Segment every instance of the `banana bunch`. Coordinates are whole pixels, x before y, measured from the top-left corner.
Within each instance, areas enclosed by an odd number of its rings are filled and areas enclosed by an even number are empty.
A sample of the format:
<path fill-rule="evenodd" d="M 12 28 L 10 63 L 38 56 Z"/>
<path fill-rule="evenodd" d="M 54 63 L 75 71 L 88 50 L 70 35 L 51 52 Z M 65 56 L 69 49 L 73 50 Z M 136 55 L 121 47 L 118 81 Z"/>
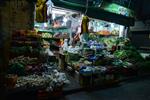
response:
<path fill-rule="evenodd" d="M 48 33 L 42 33 L 42 38 L 52 38 L 52 34 Z"/>

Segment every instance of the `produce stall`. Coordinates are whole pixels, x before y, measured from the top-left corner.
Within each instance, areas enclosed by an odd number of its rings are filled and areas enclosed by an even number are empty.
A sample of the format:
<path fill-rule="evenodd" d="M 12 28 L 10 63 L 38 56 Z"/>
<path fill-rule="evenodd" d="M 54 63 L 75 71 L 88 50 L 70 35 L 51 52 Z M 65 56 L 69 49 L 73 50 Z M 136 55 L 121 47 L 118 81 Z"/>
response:
<path fill-rule="evenodd" d="M 40 14 L 39 12 L 37 16 L 39 17 L 38 21 L 35 21 L 34 25 L 34 29 L 30 30 L 29 29 L 15 30 L 12 32 L 10 50 L 9 49 L 10 54 L 7 73 L 6 78 L 6 85 L 8 93 L 9 93 L 9 91 L 21 91 L 18 93 L 21 93 L 25 91 L 31 90 L 31 93 L 35 93 L 34 96 L 36 95 L 36 99 L 37 98 L 41 100 L 55 97 L 59 97 L 62 95 L 63 89 L 63 88 L 68 86 L 70 83 L 70 81 L 66 75 L 61 69 L 58 65 L 59 57 L 59 50 L 60 48 L 63 44 L 64 39 L 68 39 L 69 38 L 69 34 L 68 33 L 69 29 L 65 26 L 59 24 L 57 23 L 62 21 L 62 17 L 60 17 L 56 18 L 53 22 L 53 24 L 49 24 L 44 18 L 44 23 L 40 18 Z M 8 94 L 8 98 L 9 98 L 9 94 Z"/>
<path fill-rule="evenodd" d="M 109 22 L 96 19 L 81 15 L 80 13 L 72 11 L 65 9 L 58 9 L 54 7 L 53 9 L 52 7 L 52 16 L 55 15 L 52 19 L 54 22 L 53 24 L 49 26 L 45 24 L 45 26 L 39 25 L 41 27 L 37 27 L 38 30 L 42 28 L 43 28 L 43 31 L 38 31 L 44 33 L 44 30 L 49 30 L 51 35 L 54 32 L 53 36 L 57 36 L 57 32 L 61 30 L 60 37 L 62 38 L 61 44 L 59 46 L 58 55 L 58 65 L 61 69 L 66 71 L 77 80 L 78 80 L 81 86 L 85 87 L 89 87 L 100 86 L 98 85 L 117 83 L 124 78 L 137 75 L 137 69 L 136 63 L 139 62 L 143 61 L 143 59 L 139 53 L 132 45 L 129 39 L 126 37 L 125 26 Z M 68 33 L 68 38 L 65 38 L 61 37 L 62 33 Z M 66 27 L 66 30 L 62 30 L 61 31 L 62 27 Z M 50 43 L 52 42 L 48 40 L 49 44 Z M 88 33 L 86 34 L 81 34 L 83 33 Z M 60 13 L 57 12 L 60 11 Z"/>
<path fill-rule="evenodd" d="M 75 74 L 75 76 L 78 76 L 79 84 L 80 82 L 81 86 L 89 88 L 89 87 L 93 87 L 106 84 L 110 84 L 117 83 L 127 77 L 135 76 L 139 73 L 138 72 L 137 62 L 141 62 L 144 61 L 144 60 L 140 54 L 132 45 L 129 39 L 125 37 L 123 37 L 125 33 L 122 33 L 121 26 L 116 24 L 100 20 L 96 20 L 91 18 L 89 24 L 88 40 L 85 42 L 80 41 L 75 43 L 71 45 L 67 44 L 66 47 L 67 49 L 62 49 L 61 53 L 64 57 L 65 59 L 64 61 L 66 70 L 71 72 Z M 91 27 L 93 28 L 91 32 Z M 81 27 L 82 29 L 82 25 L 81 23 Z M 81 37 L 80 40 L 82 39 Z"/>
<path fill-rule="evenodd" d="M 57 93 L 62 95 L 62 90 L 65 85 L 70 83 L 66 76 L 65 72 L 75 79 L 83 88 L 91 88 L 106 85 L 117 84 L 123 79 L 127 77 L 134 76 L 138 74 L 138 69 L 137 62 L 142 62 L 144 60 L 136 49 L 132 45 L 130 41 L 126 36 L 127 32 L 125 32 L 125 26 L 97 19 L 91 18 L 78 12 L 57 8 L 58 7 L 51 8 L 50 4 L 50 12 L 49 19 L 46 18 L 49 16 L 42 15 L 44 19 L 40 18 L 41 12 L 38 12 L 38 7 L 36 7 L 36 18 L 33 30 L 17 30 L 13 32 L 12 36 L 10 53 L 10 57 L 6 79 L 6 84 L 8 89 L 29 88 L 39 88 L 36 92 L 38 97 L 42 98 L 53 95 L 58 96 Z M 42 97 L 42 94 L 47 95 Z"/>
<path fill-rule="evenodd" d="M 128 46 L 124 44 L 125 45 L 116 45 L 116 47 L 112 47 L 112 49 L 103 48 L 103 50 L 93 50 L 84 49 L 87 51 L 82 50 L 83 52 L 84 53 L 79 53 L 79 52 L 75 54 L 72 53 L 72 55 L 70 52 L 66 54 L 67 61 L 66 59 L 67 64 L 66 68 L 69 67 L 68 69 L 72 68 L 72 70 L 77 71 L 78 71 L 80 78 L 81 83 L 83 86 L 83 82 L 84 82 L 89 85 L 91 84 L 85 81 L 83 77 L 87 77 L 88 82 L 91 76 L 93 81 L 94 80 L 97 78 L 94 78 L 92 76 L 96 76 L 99 80 L 99 83 L 98 81 L 94 84 L 105 84 L 106 80 L 107 82 L 112 80 L 114 81 L 118 81 L 131 76 L 136 76 L 138 73 L 138 66 L 136 66 L 138 62 L 141 62 L 145 60 L 141 57 L 141 56 L 135 49 L 134 47 L 128 45 Z M 124 38 L 123 40 L 125 40 Z M 92 84 L 94 83 L 90 83 Z M 117 49 L 114 49 L 115 48 Z M 98 77 L 99 75 L 99 78 Z"/>
<path fill-rule="evenodd" d="M 57 55 L 49 49 L 50 47 L 50 43 L 44 40 L 42 39 L 44 39 L 42 34 L 35 30 L 17 30 L 19 31 L 15 31 L 12 35 L 11 47 L 10 52 L 10 58 L 8 66 L 7 74 L 9 74 L 6 77 L 6 84 L 7 90 L 21 90 L 20 92 L 30 89 L 34 88 L 36 90 L 35 92 L 37 96 L 37 98 L 42 98 L 40 95 L 41 92 L 45 92 L 47 95 L 46 94 L 43 98 L 55 97 L 59 96 L 62 94 L 62 90 L 64 86 L 70 84 L 70 82 L 66 76 L 66 74 L 60 70 L 60 68 L 58 66 Z M 54 91 L 59 93 L 58 95 L 54 94 Z"/>

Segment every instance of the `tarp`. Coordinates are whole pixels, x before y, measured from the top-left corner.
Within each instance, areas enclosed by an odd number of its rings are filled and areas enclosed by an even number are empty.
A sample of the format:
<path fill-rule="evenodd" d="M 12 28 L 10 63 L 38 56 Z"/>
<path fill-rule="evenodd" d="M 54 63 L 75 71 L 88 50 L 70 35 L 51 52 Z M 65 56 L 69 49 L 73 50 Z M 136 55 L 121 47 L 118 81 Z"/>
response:
<path fill-rule="evenodd" d="M 110 12 L 107 11 L 100 8 L 96 7 L 89 6 L 86 14 L 87 16 L 97 19 L 99 19 L 107 21 L 116 23 L 121 25 L 128 26 L 133 26 L 134 24 L 134 18 L 129 17 L 114 13 Z M 54 4 L 54 6 L 60 7 L 64 8 L 78 11 L 84 13 L 86 10 L 86 6 L 81 4 L 73 3 L 62 0 L 52 0 L 52 1 Z"/>

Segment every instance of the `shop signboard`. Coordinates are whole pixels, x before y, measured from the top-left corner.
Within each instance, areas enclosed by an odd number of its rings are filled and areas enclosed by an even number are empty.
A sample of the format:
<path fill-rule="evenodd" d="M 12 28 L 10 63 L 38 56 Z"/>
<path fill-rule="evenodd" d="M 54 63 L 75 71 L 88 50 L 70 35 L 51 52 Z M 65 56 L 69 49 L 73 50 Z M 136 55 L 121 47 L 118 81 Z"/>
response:
<path fill-rule="evenodd" d="M 114 3 L 110 3 L 104 2 L 101 6 L 100 8 L 106 11 L 114 13 L 123 15 L 129 17 L 134 17 L 134 11 L 132 11 L 132 10 L 127 8 Z"/>

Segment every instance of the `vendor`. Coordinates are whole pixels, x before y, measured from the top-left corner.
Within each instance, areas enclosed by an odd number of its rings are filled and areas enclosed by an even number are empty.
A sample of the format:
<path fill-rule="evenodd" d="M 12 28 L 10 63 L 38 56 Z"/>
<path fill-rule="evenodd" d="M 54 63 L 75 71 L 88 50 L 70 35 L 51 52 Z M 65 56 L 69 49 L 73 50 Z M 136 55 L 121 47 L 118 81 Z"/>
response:
<path fill-rule="evenodd" d="M 74 13 L 76 14 L 73 14 L 70 16 L 68 21 L 67 22 L 67 27 L 70 28 L 70 39 L 69 43 L 71 46 L 73 42 L 73 38 L 76 34 L 77 32 L 78 34 L 78 27 L 80 27 L 80 14 L 77 13 L 78 14 Z"/>
<path fill-rule="evenodd" d="M 46 41 L 43 41 L 42 45 L 43 47 L 43 49 L 41 53 L 41 61 L 46 62 L 47 63 L 52 55 L 53 57 L 54 55 L 53 53 L 50 49 L 50 43 Z"/>
<path fill-rule="evenodd" d="M 87 42 L 88 40 L 89 35 L 88 37 L 89 33 L 88 35 L 89 31 L 88 30 L 89 18 L 86 16 L 84 16 L 82 20 L 81 28 L 81 32 L 76 34 L 73 39 L 74 42 L 75 40 L 75 42 L 80 40 L 80 41 L 82 44 Z"/>

